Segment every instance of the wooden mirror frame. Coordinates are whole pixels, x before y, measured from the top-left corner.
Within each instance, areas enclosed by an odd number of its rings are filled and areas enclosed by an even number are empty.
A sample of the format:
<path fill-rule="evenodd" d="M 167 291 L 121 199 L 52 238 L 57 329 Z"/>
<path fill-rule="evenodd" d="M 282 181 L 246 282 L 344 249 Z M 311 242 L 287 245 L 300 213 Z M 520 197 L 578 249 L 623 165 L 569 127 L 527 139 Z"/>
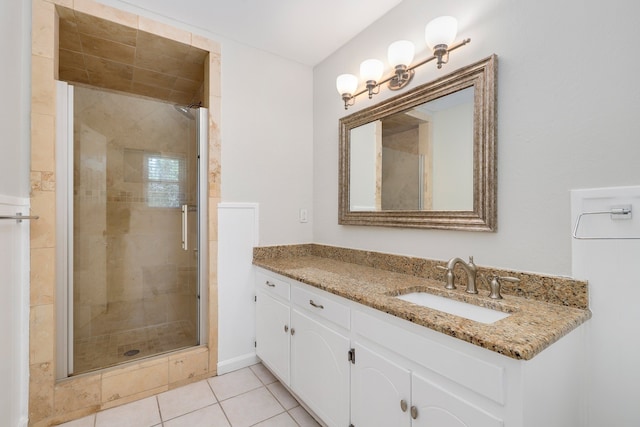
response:
<path fill-rule="evenodd" d="M 497 57 L 495 54 L 483 60 L 462 68 L 431 82 L 340 119 L 339 168 L 339 208 L 338 223 L 342 225 L 364 225 L 478 231 L 496 231 L 497 223 L 496 114 Z M 350 211 L 350 131 L 354 128 L 411 108 L 472 86 L 474 87 L 473 166 L 473 211 L 419 211 L 393 210 L 381 211 Z"/>

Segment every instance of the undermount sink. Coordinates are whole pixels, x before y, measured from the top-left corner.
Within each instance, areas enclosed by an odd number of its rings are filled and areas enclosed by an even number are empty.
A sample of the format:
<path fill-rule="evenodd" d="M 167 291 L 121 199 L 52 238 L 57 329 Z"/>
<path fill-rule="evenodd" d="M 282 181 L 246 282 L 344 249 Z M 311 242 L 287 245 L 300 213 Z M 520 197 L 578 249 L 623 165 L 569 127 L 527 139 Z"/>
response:
<path fill-rule="evenodd" d="M 444 297 L 439 296 L 424 292 L 415 292 L 395 297 L 414 304 L 433 309 L 461 317 L 481 323 L 490 324 L 510 316 L 510 313 L 508 313 L 459 301 Z"/>

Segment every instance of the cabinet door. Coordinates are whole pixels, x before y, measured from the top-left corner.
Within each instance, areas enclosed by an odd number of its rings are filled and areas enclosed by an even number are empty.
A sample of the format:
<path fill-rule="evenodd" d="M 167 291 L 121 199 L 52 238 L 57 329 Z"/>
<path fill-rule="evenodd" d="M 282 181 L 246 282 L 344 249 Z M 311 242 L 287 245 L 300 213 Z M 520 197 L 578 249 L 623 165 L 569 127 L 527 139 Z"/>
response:
<path fill-rule="evenodd" d="M 290 379 L 289 375 L 290 355 L 289 341 L 290 341 L 289 329 L 290 325 L 290 310 L 288 305 L 279 301 L 268 294 L 258 290 L 256 305 L 256 354 L 283 382 L 289 385 Z"/>
<path fill-rule="evenodd" d="M 351 393 L 352 397 L 351 420 L 356 427 L 396 427 L 409 426 L 411 421 L 409 412 L 410 402 L 410 372 L 377 353 L 356 342 L 355 347 L 355 363 L 352 367 L 352 376 Z"/>
<path fill-rule="evenodd" d="M 447 391 L 434 383 L 414 373 L 412 373 L 412 403 L 416 411 L 416 417 L 412 422 L 412 427 L 428 427 L 432 426 L 445 427 L 503 427 L 503 421 L 491 415 L 479 408 Z"/>
<path fill-rule="evenodd" d="M 350 362 L 348 361 L 349 339 L 294 308 L 292 312 L 291 363 L 291 389 L 329 426 L 349 426 L 349 402 Z"/>

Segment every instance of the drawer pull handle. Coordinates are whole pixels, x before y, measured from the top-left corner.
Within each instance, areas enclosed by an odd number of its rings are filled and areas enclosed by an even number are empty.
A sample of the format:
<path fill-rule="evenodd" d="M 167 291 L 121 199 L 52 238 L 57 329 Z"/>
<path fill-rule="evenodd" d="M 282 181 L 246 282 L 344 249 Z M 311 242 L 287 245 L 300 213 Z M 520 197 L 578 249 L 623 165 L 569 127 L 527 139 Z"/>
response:
<path fill-rule="evenodd" d="M 309 304 L 314 307 L 321 309 L 324 309 L 324 306 L 320 304 L 316 304 L 313 300 L 309 300 Z"/>
<path fill-rule="evenodd" d="M 411 406 L 411 412 L 410 410 L 411 416 L 414 420 L 417 419 L 418 415 L 418 410 L 415 406 Z"/>
<path fill-rule="evenodd" d="M 267 280 L 266 282 L 265 282 L 267 286 L 271 287 L 275 287 L 276 285 L 273 283 Z"/>
<path fill-rule="evenodd" d="M 400 405 L 402 412 L 406 412 L 408 408 L 407 402 L 403 399 L 402 401 L 401 399 Z"/>

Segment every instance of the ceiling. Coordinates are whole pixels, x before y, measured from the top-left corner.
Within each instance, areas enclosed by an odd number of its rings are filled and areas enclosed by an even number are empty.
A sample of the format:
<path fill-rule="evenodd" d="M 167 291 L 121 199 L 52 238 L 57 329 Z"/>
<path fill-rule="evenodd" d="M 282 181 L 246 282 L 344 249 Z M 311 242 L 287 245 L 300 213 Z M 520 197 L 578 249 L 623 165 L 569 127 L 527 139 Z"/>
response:
<path fill-rule="evenodd" d="M 367 27 L 401 2 L 403 0 L 180 0 L 99 0 L 117 7 L 123 4 L 141 8 L 162 16 L 185 23 L 231 40 L 245 44 L 309 66 L 315 66 Z"/>

